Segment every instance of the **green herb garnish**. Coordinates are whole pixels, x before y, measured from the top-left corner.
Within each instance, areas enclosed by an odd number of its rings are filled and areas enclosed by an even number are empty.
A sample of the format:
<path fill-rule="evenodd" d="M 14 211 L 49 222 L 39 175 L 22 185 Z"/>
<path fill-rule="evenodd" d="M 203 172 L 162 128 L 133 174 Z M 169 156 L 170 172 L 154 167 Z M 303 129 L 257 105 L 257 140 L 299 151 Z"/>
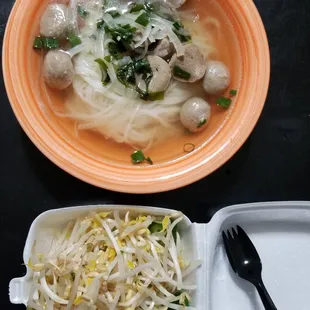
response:
<path fill-rule="evenodd" d="M 147 157 L 146 160 L 149 164 L 153 165 L 153 162 L 150 157 Z"/>
<path fill-rule="evenodd" d="M 191 41 L 191 36 L 187 34 L 184 28 L 183 24 L 178 21 L 176 21 L 173 23 L 173 27 L 176 29 L 173 29 L 173 32 L 177 35 L 181 42 L 187 42 Z"/>
<path fill-rule="evenodd" d="M 99 20 L 97 23 L 97 29 L 102 29 L 104 27 L 105 23 L 103 20 Z"/>
<path fill-rule="evenodd" d="M 55 49 L 59 48 L 59 43 L 57 39 L 56 38 L 44 37 L 46 38 L 42 38 L 43 46 L 46 49 Z"/>
<path fill-rule="evenodd" d="M 104 60 L 110 63 L 112 59 L 111 55 L 108 55 L 104 57 Z"/>
<path fill-rule="evenodd" d="M 145 82 L 148 88 L 148 85 L 153 75 L 149 62 L 145 59 L 140 59 L 142 60 L 134 61 L 122 67 L 117 70 L 117 76 L 120 82 L 127 87 L 134 86 L 136 83 L 135 73 L 142 74 L 142 78 Z M 141 92 L 137 89 L 141 98 L 144 98 L 144 96 L 147 95 L 147 91 L 146 94 L 141 90 Z"/>
<path fill-rule="evenodd" d="M 151 234 L 160 232 L 160 230 L 161 232 L 163 228 L 162 223 L 154 222 L 152 222 L 148 227 L 149 231 L 150 229 Z"/>
<path fill-rule="evenodd" d="M 231 96 L 236 96 L 237 94 L 237 90 L 235 89 L 231 89 L 229 93 Z"/>
<path fill-rule="evenodd" d="M 174 26 L 176 30 L 181 30 L 179 29 L 183 28 L 183 25 L 179 22 L 177 21 L 173 23 L 173 27 Z"/>
<path fill-rule="evenodd" d="M 94 60 L 96 61 L 95 62 L 99 64 L 102 69 L 107 70 L 108 68 L 103 59 L 99 58 Z"/>
<path fill-rule="evenodd" d="M 188 72 L 184 70 L 178 66 L 174 66 L 173 70 L 173 74 L 178 77 L 185 80 L 189 80 L 191 76 L 192 75 Z"/>
<path fill-rule="evenodd" d="M 149 93 L 146 91 L 141 90 L 138 86 L 136 89 L 136 90 L 138 93 L 140 98 L 146 101 L 152 101 L 163 100 L 164 98 L 165 93 L 164 91 L 153 93 Z"/>
<path fill-rule="evenodd" d="M 70 33 L 67 38 L 72 47 L 74 47 L 82 43 L 81 39 L 76 35 L 74 33 Z"/>
<path fill-rule="evenodd" d="M 135 68 L 133 62 L 119 68 L 116 73 L 118 79 L 121 83 L 127 87 L 134 86 L 136 82 L 135 75 Z"/>
<path fill-rule="evenodd" d="M 225 97 L 221 96 L 222 97 L 217 98 L 216 102 L 217 104 L 218 105 L 225 108 L 229 108 L 230 104 L 231 106 L 232 100 L 233 99 Z"/>
<path fill-rule="evenodd" d="M 37 36 L 34 41 L 33 48 L 36 49 L 48 49 L 48 50 L 52 49 L 56 49 L 59 47 L 59 43 L 57 39 L 56 38 L 46 37 Z"/>
<path fill-rule="evenodd" d="M 206 119 L 202 119 L 199 123 L 197 127 L 198 128 L 200 128 L 207 123 L 207 120 Z"/>
<path fill-rule="evenodd" d="M 134 3 L 132 9 L 131 7 L 130 13 L 134 13 L 139 12 L 144 9 L 144 5 L 142 4 L 140 4 Z"/>
<path fill-rule="evenodd" d="M 143 13 L 134 21 L 137 23 L 145 27 L 149 24 L 150 20 L 150 18 L 148 14 L 147 13 Z"/>
<path fill-rule="evenodd" d="M 142 150 L 138 150 L 140 151 L 136 151 L 132 154 L 131 155 L 132 163 L 134 164 L 138 164 L 146 161 L 147 162 L 152 165 L 153 163 L 153 162 L 150 157 L 148 157 L 146 158 Z"/>
<path fill-rule="evenodd" d="M 35 37 L 33 45 L 34 50 L 35 49 L 42 49 L 43 47 L 43 42 L 41 37 L 40 36 L 36 36 L 38 37 Z"/>
<path fill-rule="evenodd" d="M 124 46 L 120 43 L 114 43 L 112 42 L 108 44 L 108 50 L 110 54 L 110 56 L 117 60 L 121 59 L 123 57 L 122 54 L 126 52 L 126 50 Z"/>
<path fill-rule="evenodd" d="M 114 9 L 110 11 L 105 12 L 109 14 L 114 18 L 116 18 L 122 15 L 116 10 Z"/>
<path fill-rule="evenodd" d="M 185 42 L 190 42 L 191 40 L 191 36 L 189 35 L 185 35 L 181 34 L 176 31 L 174 31 L 175 33 L 183 44 Z"/>
<path fill-rule="evenodd" d="M 132 42 L 134 34 L 135 33 L 137 29 L 135 27 L 131 27 L 128 23 L 127 25 L 118 26 L 117 28 L 110 28 L 106 27 L 106 32 L 110 33 L 114 41 L 122 41 L 120 42 L 125 43 L 129 44 Z"/>
<path fill-rule="evenodd" d="M 147 99 L 147 100 L 152 101 L 163 100 L 164 98 L 165 91 L 164 93 L 164 91 L 160 91 L 162 92 L 150 93 L 148 94 Z"/>
<path fill-rule="evenodd" d="M 103 86 L 105 86 L 109 84 L 110 80 L 110 78 L 107 72 L 108 67 L 107 66 L 103 59 L 99 58 L 94 60 L 96 61 L 94 62 L 98 63 L 102 72 L 102 82 Z M 103 78 L 104 77 L 106 78 Z"/>
<path fill-rule="evenodd" d="M 142 73 L 146 70 L 149 70 L 150 69 L 150 65 L 147 59 L 141 59 L 139 60 L 138 60 L 134 62 L 135 70 L 138 73 Z"/>
<path fill-rule="evenodd" d="M 184 152 L 189 153 L 193 152 L 195 150 L 196 146 L 194 144 L 190 143 L 185 143 L 187 144 L 184 144 L 183 148 Z"/>
<path fill-rule="evenodd" d="M 80 5 L 78 5 L 77 8 L 78 13 L 82 18 L 86 18 L 88 16 L 88 12 Z"/>

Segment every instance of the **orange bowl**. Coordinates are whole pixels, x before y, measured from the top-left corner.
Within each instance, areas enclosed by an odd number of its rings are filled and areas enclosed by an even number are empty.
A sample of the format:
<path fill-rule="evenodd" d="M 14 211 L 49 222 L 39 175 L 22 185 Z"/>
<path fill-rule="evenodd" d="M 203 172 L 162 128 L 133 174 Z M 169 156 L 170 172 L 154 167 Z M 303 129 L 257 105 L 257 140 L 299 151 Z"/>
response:
<path fill-rule="evenodd" d="M 147 154 L 154 161 L 154 165 L 132 165 L 130 161 L 131 148 L 107 140 L 98 134 L 90 131 L 81 132 L 77 135 L 75 131 L 75 123 L 68 119 L 57 117 L 49 107 L 48 96 L 56 107 L 61 108 L 64 99 L 62 94 L 49 91 L 40 77 L 42 58 L 32 48 L 33 37 L 38 33 L 40 18 L 49 0 L 17 0 L 12 11 L 8 22 L 3 45 L 3 69 L 6 88 L 14 113 L 26 133 L 33 142 L 50 160 L 69 173 L 82 180 L 97 186 L 116 191 L 131 193 L 149 193 L 165 191 L 184 186 L 210 174 L 224 163 L 238 150 L 248 137 L 260 116 L 266 97 L 269 83 L 270 61 L 268 43 L 262 22 L 253 2 L 241 0 L 188 0 L 187 6 L 198 13 L 202 19 L 216 17 L 220 28 L 206 30 L 211 36 L 214 44 L 217 48 L 216 58 L 222 60 L 229 66 L 232 73 L 232 88 L 239 89 L 230 109 L 224 110 L 212 103 L 212 117 L 207 129 L 196 135 L 185 135 L 154 148 Z M 185 143 L 193 143 L 196 147 L 192 153 L 185 153 L 183 147 Z"/>

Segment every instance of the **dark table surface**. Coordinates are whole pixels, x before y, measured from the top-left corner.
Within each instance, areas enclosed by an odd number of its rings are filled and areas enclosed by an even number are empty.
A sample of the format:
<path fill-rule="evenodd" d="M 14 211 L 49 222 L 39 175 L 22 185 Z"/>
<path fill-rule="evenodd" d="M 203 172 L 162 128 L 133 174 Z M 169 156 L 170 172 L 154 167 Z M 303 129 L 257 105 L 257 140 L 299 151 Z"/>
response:
<path fill-rule="evenodd" d="M 0 230 L 2 239 L 1 260 L 1 294 L 3 294 L 1 309 L 23 309 L 23 307 L 10 305 L 7 296 L 7 287 L 10 279 L 24 274 L 25 269 L 22 265 L 22 252 L 27 232 L 32 221 L 40 213 L 48 209 L 74 205 L 106 203 L 152 205 L 183 210 L 193 221 L 207 222 L 217 210 L 225 206 L 240 203 L 262 201 L 285 200 L 310 200 L 310 41 L 310 0 L 255 0 L 265 25 L 269 39 L 272 63 L 270 89 L 265 107 L 257 126 L 248 140 L 236 155 L 221 168 L 203 180 L 181 189 L 166 193 L 147 195 L 133 195 L 116 193 L 94 187 L 76 179 L 60 169 L 41 154 L 23 132 L 14 116 L 7 98 L 1 74 L 0 79 L 0 193 L 1 200 L 0 217 Z M 1 46 L 7 19 L 14 0 L 0 0 L 0 34 Z"/>

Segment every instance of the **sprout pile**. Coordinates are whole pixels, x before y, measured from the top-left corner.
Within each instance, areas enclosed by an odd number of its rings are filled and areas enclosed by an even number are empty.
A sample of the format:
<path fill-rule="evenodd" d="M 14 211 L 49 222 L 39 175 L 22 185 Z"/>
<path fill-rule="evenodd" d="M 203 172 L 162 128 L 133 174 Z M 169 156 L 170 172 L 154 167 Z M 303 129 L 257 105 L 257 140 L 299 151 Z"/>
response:
<path fill-rule="evenodd" d="M 190 309 L 191 293 L 197 286 L 186 283 L 185 279 L 200 265 L 200 261 L 187 262 L 182 255 L 184 250 L 177 227 L 184 217 L 181 213 L 175 213 L 170 216 L 158 217 L 147 215 L 134 216 L 128 211 L 124 217 L 117 211 L 112 212 L 93 212 L 86 216 L 68 224 L 64 230 L 53 240 L 48 253 L 37 253 L 35 243 L 27 266 L 32 269 L 32 282 L 27 309 L 67 310 L 74 309 L 80 310 L 111 309 L 131 310 L 138 309 L 149 310 Z"/>

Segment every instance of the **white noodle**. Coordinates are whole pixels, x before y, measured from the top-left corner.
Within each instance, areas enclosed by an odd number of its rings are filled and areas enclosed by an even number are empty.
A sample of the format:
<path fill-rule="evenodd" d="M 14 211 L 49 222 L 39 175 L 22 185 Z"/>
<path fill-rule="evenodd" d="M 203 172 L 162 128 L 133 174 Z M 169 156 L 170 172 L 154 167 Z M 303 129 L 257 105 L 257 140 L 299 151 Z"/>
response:
<path fill-rule="evenodd" d="M 178 37 L 173 31 L 173 22 L 154 14 L 151 15 L 150 23 L 145 27 L 136 23 L 136 19 L 143 11 L 138 14 L 129 13 L 127 7 L 118 0 L 109 0 L 107 4 L 111 9 L 118 8 L 122 15 L 114 19 L 109 13 L 103 14 L 100 8 L 102 1 L 91 0 L 84 3 L 88 13 L 84 28 L 80 29 L 81 44 L 71 49 L 68 53 L 73 59 L 76 73 L 73 84 L 73 89 L 68 92 L 67 100 L 64 106 L 64 111 L 54 111 L 57 115 L 73 119 L 77 122 L 76 129 L 97 131 L 107 138 L 120 143 L 126 143 L 137 149 L 147 149 L 170 138 L 179 136 L 184 133 L 184 129 L 180 122 L 179 115 L 182 104 L 191 97 L 204 95 L 201 85 L 191 84 L 189 88 L 183 83 L 172 80 L 170 85 L 166 91 L 164 100 L 148 102 L 139 99 L 136 91 L 121 84 L 117 78 L 114 65 L 118 62 L 111 63 L 105 62 L 108 68 L 107 72 L 111 80 L 108 85 L 103 86 L 101 80 L 103 76 L 99 66 L 94 60 L 98 58 L 102 59 L 110 54 L 109 44 L 115 42 L 104 28 L 97 30 L 97 21 L 102 19 L 110 29 L 122 25 L 129 25 L 136 28 L 141 35 L 137 35 L 138 41 L 134 41 L 134 46 L 142 49 L 136 59 L 142 59 L 147 55 L 149 43 L 168 37 L 170 41 L 174 46 L 179 56 L 184 55 L 184 46 Z M 197 21 L 193 25 L 193 42 L 201 48 L 206 55 L 211 49 L 206 34 L 202 36 L 197 35 L 198 25 Z M 193 16 L 192 12 L 183 14 L 185 20 L 189 23 Z M 70 4 L 71 8 L 75 8 L 79 2 L 71 0 Z M 120 66 L 129 62 L 126 58 L 118 61 Z M 76 13 L 69 16 L 74 18 Z"/>

